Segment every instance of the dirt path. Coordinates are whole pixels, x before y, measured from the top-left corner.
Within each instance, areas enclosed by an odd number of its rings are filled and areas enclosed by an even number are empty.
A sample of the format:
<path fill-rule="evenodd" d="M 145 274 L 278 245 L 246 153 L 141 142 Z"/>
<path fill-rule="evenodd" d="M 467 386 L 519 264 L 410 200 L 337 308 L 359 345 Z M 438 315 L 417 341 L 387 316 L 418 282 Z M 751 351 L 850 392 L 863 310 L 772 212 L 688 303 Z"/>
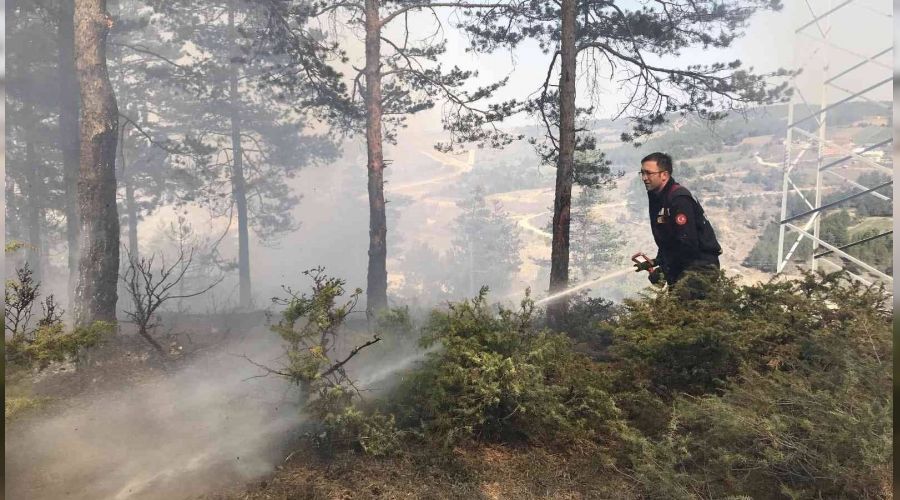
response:
<path fill-rule="evenodd" d="M 91 396 L 77 396 L 58 403 L 64 407 L 50 414 L 26 416 L 6 427 L 6 497 L 13 499 L 169 499 L 188 498 L 234 484 L 242 484 L 270 471 L 279 463 L 292 434 L 300 423 L 299 410 L 293 402 L 291 389 L 284 381 L 273 378 L 248 379 L 260 371 L 235 354 L 245 354 L 256 360 L 275 365 L 278 348 L 270 333 L 255 332 L 245 342 L 199 358 L 188 366 L 138 385 Z"/>

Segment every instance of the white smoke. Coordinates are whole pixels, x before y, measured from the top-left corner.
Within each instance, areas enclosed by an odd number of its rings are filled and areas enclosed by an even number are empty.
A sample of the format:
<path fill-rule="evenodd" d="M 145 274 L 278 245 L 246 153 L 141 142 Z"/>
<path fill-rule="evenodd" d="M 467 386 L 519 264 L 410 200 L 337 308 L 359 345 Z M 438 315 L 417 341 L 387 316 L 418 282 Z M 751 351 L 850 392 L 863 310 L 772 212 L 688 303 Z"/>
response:
<path fill-rule="evenodd" d="M 277 377 L 253 378 L 261 371 L 233 353 L 243 353 L 257 361 L 277 366 L 275 359 L 281 351 L 277 337 L 265 331 L 247 341 L 203 357 L 172 374 L 86 400 L 75 397 L 65 402 L 74 405 L 57 414 L 8 430 L 6 438 L 6 498 L 36 499 L 163 499 L 184 498 L 230 484 L 240 484 L 271 471 L 292 443 L 293 430 L 301 423 L 301 413 L 291 386 Z"/>

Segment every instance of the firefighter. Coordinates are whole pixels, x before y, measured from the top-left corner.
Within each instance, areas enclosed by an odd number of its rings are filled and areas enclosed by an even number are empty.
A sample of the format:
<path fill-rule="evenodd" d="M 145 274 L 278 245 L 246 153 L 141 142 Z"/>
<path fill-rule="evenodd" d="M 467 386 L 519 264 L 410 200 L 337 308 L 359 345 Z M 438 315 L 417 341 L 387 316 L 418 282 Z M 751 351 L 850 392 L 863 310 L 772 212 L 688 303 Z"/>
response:
<path fill-rule="evenodd" d="M 678 281 L 686 270 L 710 271 L 719 269 L 719 256 L 722 252 L 712 227 L 705 215 L 703 209 L 687 189 L 676 182 L 672 175 L 673 168 L 671 156 L 656 151 L 642 159 L 639 173 L 648 193 L 650 222 L 653 236 L 658 248 L 657 258 L 638 261 L 635 257 L 643 255 L 640 251 L 634 255 L 636 271 L 649 271 L 649 280 L 655 284 L 661 281 L 661 273 L 669 286 Z"/>

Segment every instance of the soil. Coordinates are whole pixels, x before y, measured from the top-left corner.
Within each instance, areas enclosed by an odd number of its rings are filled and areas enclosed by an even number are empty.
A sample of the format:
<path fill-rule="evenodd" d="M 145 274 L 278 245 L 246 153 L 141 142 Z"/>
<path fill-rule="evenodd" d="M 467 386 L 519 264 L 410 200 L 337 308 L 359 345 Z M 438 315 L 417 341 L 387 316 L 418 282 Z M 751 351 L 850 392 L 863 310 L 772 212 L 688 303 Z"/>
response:
<path fill-rule="evenodd" d="M 301 449 L 275 473 L 242 489 L 230 489 L 203 496 L 203 500 L 398 499 L 404 498 L 417 499 L 582 499 L 613 498 L 625 500 L 636 497 L 623 475 L 611 470 L 604 460 L 604 452 L 592 446 L 581 448 L 577 446 L 564 450 L 494 444 L 458 447 L 448 451 L 424 448 L 404 450 L 399 456 L 377 458 L 348 451 L 330 458 L 323 457 L 315 450 Z"/>
<path fill-rule="evenodd" d="M 185 333 L 158 336 L 171 351 L 165 359 L 157 355 L 145 342 L 127 329 L 114 336 L 77 367 L 54 367 L 35 377 L 30 387 L 20 387 L 27 378 L 20 378 L 19 390 L 42 402 L 6 421 L 6 497 L 38 500 L 115 498 L 124 499 L 188 498 L 230 485 L 241 485 L 273 470 L 302 422 L 287 381 L 258 377 L 261 371 L 240 357 L 244 356 L 267 363 L 277 358 L 279 343 L 277 337 L 259 326 L 242 330 L 241 318 L 232 318 L 233 329 L 184 324 L 172 330 Z M 260 315 L 249 315 L 245 320 L 262 320 Z"/>

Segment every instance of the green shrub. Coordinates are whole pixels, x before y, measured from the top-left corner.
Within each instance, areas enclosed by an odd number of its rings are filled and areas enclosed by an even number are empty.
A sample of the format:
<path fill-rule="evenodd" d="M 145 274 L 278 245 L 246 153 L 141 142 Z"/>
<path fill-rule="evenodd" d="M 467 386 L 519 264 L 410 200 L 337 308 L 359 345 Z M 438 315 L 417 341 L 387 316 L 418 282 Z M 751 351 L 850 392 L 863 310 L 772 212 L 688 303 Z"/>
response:
<path fill-rule="evenodd" d="M 40 302 L 40 284 L 33 279 L 33 273 L 26 263 L 23 267 L 16 269 L 16 278 L 5 282 L 5 301 L 4 330 L 9 335 L 6 343 L 5 358 L 9 363 L 20 368 L 44 369 L 51 363 L 78 359 L 83 350 L 97 345 L 104 336 L 113 332 L 116 325 L 108 322 L 96 322 L 87 326 L 80 326 L 67 333 L 62 320 L 63 312 L 58 306 L 52 294 Z M 34 322 L 33 311 L 36 304 L 40 304 L 41 316 Z"/>
<path fill-rule="evenodd" d="M 496 313 L 487 304 L 486 287 L 474 299 L 452 304 L 446 311 L 434 311 L 424 329 L 423 347 L 440 346 L 429 354 L 421 369 L 407 379 L 394 406 L 405 426 L 421 429 L 426 436 L 446 445 L 470 439 L 493 440 L 526 440 L 534 442 L 552 442 L 599 437 L 618 413 L 608 393 L 603 375 L 588 358 L 574 352 L 567 336 L 538 330 L 535 326 L 533 302 L 526 298 L 518 312 L 502 308 Z"/>
<path fill-rule="evenodd" d="M 891 320 L 884 289 L 860 286 L 839 273 L 742 286 L 720 274 L 689 274 L 666 291 L 654 289 L 618 308 L 604 302 L 585 304 L 569 326 L 589 337 L 612 332 L 610 358 L 600 364 L 575 351 L 568 335 L 546 331 L 528 296 L 517 311 L 488 305 L 485 288 L 474 298 L 433 311 L 421 330 L 427 357 L 378 408 L 361 405 L 352 385 L 322 383 L 320 375 L 332 365 L 324 351 L 298 356 L 315 365 L 307 377 L 316 391 L 309 405 L 321 428 L 316 440 L 328 449 L 351 447 L 377 456 L 401 451 L 408 436 L 449 447 L 468 441 L 524 442 L 598 453 L 599 470 L 623 473 L 642 498 L 890 498 L 892 467 L 892 346 L 889 328 Z M 287 309 L 299 326 L 336 328 L 335 290 L 324 286 L 325 297 L 309 297 Z M 411 340 L 416 330 L 405 308 L 386 312 L 379 320 L 379 329 Z"/>
<path fill-rule="evenodd" d="M 306 403 L 305 411 L 321 429 L 316 440 L 326 453 L 341 448 L 357 446 L 366 453 L 385 454 L 391 449 L 394 421 L 377 414 L 364 414 L 358 407 L 358 393 L 344 368 L 347 362 L 364 349 L 381 340 L 378 336 L 354 348 L 348 353 L 341 353 L 336 349 L 337 341 L 349 337 L 349 332 L 343 327 L 347 318 L 354 310 L 363 290 L 357 288 L 345 301 L 338 303 L 345 293 L 345 280 L 330 276 L 321 267 L 303 272 L 312 280 L 311 294 L 299 294 L 285 286 L 286 297 L 272 299 L 274 304 L 282 306 L 281 319 L 270 328 L 284 339 L 287 363 L 282 369 L 263 368 L 288 379 L 299 386 L 301 399 Z M 393 323 L 402 323 L 403 317 L 398 312 Z"/>
<path fill-rule="evenodd" d="M 408 307 L 403 306 L 385 309 L 377 313 L 375 319 L 375 330 L 382 341 L 381 346 L 371 351 L 380 351 L 381 357 L 377 360 L 369 360 L 370 364 L 387 361 L 391 356 L 413 351 L 417 348 L 419 328 Z"/>
<path fill-rule="evenodd" d="M 34 409 L 39 408 L 50 400 L 50 398 L 41 397 L 15 396 L 6 396 L 4 408 L 5 416 L 5 422 L 9 422 Z"/>
<path fill-rule="evenodd" d="M 892 452 L 891 347 L 890 320 L 883 289 L 859 286 L 837 273 L 829 275 L 807 275 L 801 280 L 740 286 L 723 277 L 713 282 L 702 300 L 687 300 L 684 286 L 628 303 L 622 317 L 616 323 L 617 399 L 633 426 L 622 433 L 623 459 L 633 477 L 650 498 L 718 498 L 737 494 L 760 498 L 882 498 L 890 495 Z"/>
<path fill-rule="evenodd" d="M 634 391 L 643 387 L 661 395 L 672 392 L 703 393 L 717 390 L 728 377 L 737 373 L 740 365 L 740 350 L 747 339 L 731 335 L 736 330 L 740 330 L 748 320 L 734 313 L 741 298 L 734 288 L 734 283 L 727 278 L 696 276 L 700 284 L 693 283 L 696 278 L 686 275 L 676 286 L 666 291 L 653 289 L 640 299 L 624 301 L 624 314 L 612 326 L 614 339 L 613 354 L 626 368 L 620 371 L 626 379 L 620 382 Z M 690 295 L 695 288 L 689 284 L 705 289 L 708 299 L 695 301 Z"/>
<path fill-rule="evenodd" d="M 865 288 L 848 281 L 840 272 L 828 275 L 807 274 L 803 280 L 763 282 L 752 286 L 739 286 L 731 279 L 724 276 L 687 275 L 667 292 L 653 292 L 641 300 L 625 300 L 625 314 L 612 324 L 615 340 L 614 351 L 621 362 L 629 365 L 629 377 L 661 394 L 682 392 L 696 395 L 718 391 L 746 365 L 756 370 L 777 365 L 782 370 L 791 370 L 799 359 L 816 356 L 817 342 L 809 337 L 810 333 L 847 326 L 847 322 L 868 310 L 873 314 L 885 314 L 883 292 L 875 288 Z M 704 299 L 691 298 L 701 289 Z"/>
<path fill-rule="evenodd" d="M 353 404 L 346 404 L 326 414 L 323 420 L 324 431 L 320 436 L 319 444 L 328 451 L 350 448 L 355 448 L 369 455 L 376 456 L 390 455 L 399 451 L 403 434 L 395 425 L 394 415 L 386 415 L 376 410 L 363 409 Z"/>
<path fill-rule="evenodd" d="M 579 344 L 579 348 L 587 353 L 594 359 L 605 359 L 607 355 L 606 351 L 612 341 L 612 332 L 606 323 L 619 312 L 619 307 L 609 300 L 599 297 L 589 297 L 586 291 L 575 295 L 571 298 L 567 313 L 559 330 L 566 333 L 569 337 Z"/>
<path fill-rule="evenodd" d="M 83 350 L 98 345 L 104 338 L 116 331 L 113 323 L 99 321 L 87 326 L 76 327 L 71 332 L 66 332 L 63 323 L 55 323 L 40 326 L 35 330 L 31 340 L 7 344 L 8 355 L 18 363 L 23 363 L 39 369 L 45 368 L 54 362 L 62 362 L 68 360 L 78 360 Z"/>

